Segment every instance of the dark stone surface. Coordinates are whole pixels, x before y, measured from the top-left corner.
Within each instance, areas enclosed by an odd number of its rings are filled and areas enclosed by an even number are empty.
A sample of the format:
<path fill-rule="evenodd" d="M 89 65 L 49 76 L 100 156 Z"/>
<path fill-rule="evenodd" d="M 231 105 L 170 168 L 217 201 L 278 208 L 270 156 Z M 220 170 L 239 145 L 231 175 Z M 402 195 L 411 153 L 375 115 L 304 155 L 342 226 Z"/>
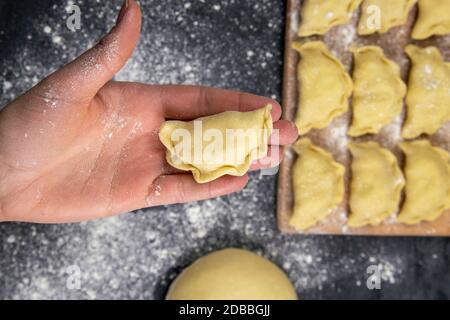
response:
<path fill-rule="evenodd" d="M 18 223 L 4 223 L 0 225 L 0 299 L 36 298 L 108 298 L 117 299 L 132 298 L 145 299 L 162 298 L 170 281 L 185 266 L 197 258 L 215 249 L 232 246 L 252 249 L 271 259 L 284 269 L 295 284 L 300 296 L 307 299 L 344 298 L 367 298 L 376 299 L 399 298 L 450 298 L 450 239 L 426 238 L 391 238 L 308 236 L 284 236 L 277 231 L 275 217 L 276 177 L 253 174 L 248 187 L 241 193 L 204 202 L 148 209 L 94 222 L 65 225 L 38 225 Z M 116 79 L 156 83 L 190 83 L 237 89 L 280 98 L 282 71 L 284 0 L 147 0 L 141 1 L 144 19 L 141 39 L 134 56 Z M 116 1 L 72 1 L 82 9 L 82 29 L 72 33 L 65 27 L 65 8 L 71 1 L 25 1 L 1 0 L 0 8 L 0 105 L 4 105 L 58 67 L 71 60 L 90 46 L 113 25 L 120 3 Z M 383 272 L 381 290 L 370 290 L 366 288 L 367 266 L 379 263 Z M 81 284 L 79 290 L 70 290 L 70 270 L 80 270 Z"/>

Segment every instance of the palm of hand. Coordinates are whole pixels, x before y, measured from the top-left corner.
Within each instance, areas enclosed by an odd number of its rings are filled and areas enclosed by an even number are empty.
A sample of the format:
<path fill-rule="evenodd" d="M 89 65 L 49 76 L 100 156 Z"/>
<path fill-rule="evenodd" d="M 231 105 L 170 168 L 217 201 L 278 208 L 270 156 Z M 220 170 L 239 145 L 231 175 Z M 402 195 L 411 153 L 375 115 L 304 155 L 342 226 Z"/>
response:
<path fill-rule="evenodd" d="M 129 210 L 133 208 L 144 207 L 146 198 L 153 183 L 160 175 L 168 174 L 169 169 L 164 160 L 165 152 L 158 138 L 158 129 L 164 119 L 157 99 L 150 101 L 151 93 L 143 95 L 136 94 L 136 90 L 140 90 L 138 85 L 111 82 L 100 91 L 90 103 L 79 106 L 69 102 L 30 93 L 25 106 L 20 99 L 11 111 L 7 110 L 2 118 L 2 135 L 10 138 L 2 140 L 2 171 L 8 172 L 9 184 L 7 194 L 2 194 L 3 211 L 21 213 L 24 219 L 34 211 L 40 212 L 50 220 L 81 220 L 93 215 L 100 216 Z M 60 108 L 77 110 L 76 114 L 69 112 L 61 116 Z M 16 113 L 12 110 L 22 110 L 21 119 L 17 120 Z M 35 119 L 28 122 L 28 117 Z"/>

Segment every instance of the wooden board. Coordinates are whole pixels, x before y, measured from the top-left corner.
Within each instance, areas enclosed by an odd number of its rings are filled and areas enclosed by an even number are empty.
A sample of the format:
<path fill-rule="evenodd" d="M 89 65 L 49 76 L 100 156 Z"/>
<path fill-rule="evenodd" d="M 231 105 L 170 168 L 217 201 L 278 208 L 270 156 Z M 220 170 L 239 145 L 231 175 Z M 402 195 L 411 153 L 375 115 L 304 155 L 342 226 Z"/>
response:
<path fill-rule="evenodd" d="M 298 88 L 296 77 L 296 72 L 299 56 L 291 47 L 292 41 L 302 41 L 321 40 L 325 42 L 333 54 L 340 59 L 351 74 L 352 62 L 352 55 L 348 49 L 353 45 L 359 46 L 366 45 L 377 45 L 383 48 L 387 57 L 393 60 L 401 66 L 403 80 L 407 83 L 410 64 L 409 60 L 404 52 L 404 48 L 408 43 L 413 43 L 423 47 L 430 45 L 437 46 L 441 51 L 446 61 L 450 60 L 450 36 L 434 37 L 424 41 L 414 41 L 410 39 L 410 34 L 417 15 L 417 6 L 410 13 L 408 23 L 404 26 L 393 28 L 387 34 L 361 37 L 357 35 L 356 28 L 359 18 L 359 10 L 356 11 L 350 23 L 345 25 L 335 27 L 323 36 L 316 36 L 305 38 L 298 38 L 297 33 L 300 17 L 301 0 L 288 0 L 285 42 L 285 52 L 283 90 L 283 118 L 293 121 L 297 110 Z M 402 140 L 400 134 L 405 115 L 405 111 L 390 125 L 385 128 L 376 136 L 368 136 L 354 139 L 347 137 L 346 133 L 351 121 L 351 111 L 333 121 L 328 128 L 321 130 L 313 130 L 306 135 L 317 145 L 331 152 L 337 161 L 345 165 L 346 169 L 345 183 L 346 187 L 345 198 L 342 204 L 337 208 L 322 222 L 304 233 L 311 234 L 400 236 L 450 236 L 450 210 L 446 212 L 437 220 L 433 222 L 425 222 L 412 226 L 396 223 L 394 215 L 378 226 L 374 227 L 350 228 L 346 226 L 347 217 L 349 210 L 348 206 L 351 157 L 347 149 L 347 141 L 364 141 L 373 140 L 379 142 L 382 146 L 391 150 L 397 157 L 402 168 L 404 164 L 403 156 L 398 147 L 398 143 Z M 291 169 L 296 157 L 290 148 L 285 148 L 285 159 L 281 165 L 279 174 L 278 187 L 277 217 L 279 229 L 285 233 L 301 233 L 292 228 L 288 223 L 293 207 L 293 197 Z M 429 138 L 434 145 L 450 151 L 450 122 Z"/>

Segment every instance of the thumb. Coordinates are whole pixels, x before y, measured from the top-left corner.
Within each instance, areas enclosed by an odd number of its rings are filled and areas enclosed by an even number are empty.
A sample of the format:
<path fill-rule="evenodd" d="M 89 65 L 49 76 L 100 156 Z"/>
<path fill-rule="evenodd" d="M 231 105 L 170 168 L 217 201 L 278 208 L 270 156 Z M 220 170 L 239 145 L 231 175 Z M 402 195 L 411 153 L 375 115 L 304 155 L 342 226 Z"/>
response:
<path fill-rule="evenodd" d="M 141 13 L 139 5 L 133 0 L 125 0 L 125 1 L 119 13 L 116 24 L 110 32 L 95 46 L 70 63 L 51 75 L 41 83 L 44 86 L 51 86 L 53 92 L 56 94 L 60 93 L 70 97 L 71 100 L 88 100 L 95 96 L 99 89 L 105 85 L 125 64 L 131 55 L 137 43 L 139 37 L 141 25 Z"/>

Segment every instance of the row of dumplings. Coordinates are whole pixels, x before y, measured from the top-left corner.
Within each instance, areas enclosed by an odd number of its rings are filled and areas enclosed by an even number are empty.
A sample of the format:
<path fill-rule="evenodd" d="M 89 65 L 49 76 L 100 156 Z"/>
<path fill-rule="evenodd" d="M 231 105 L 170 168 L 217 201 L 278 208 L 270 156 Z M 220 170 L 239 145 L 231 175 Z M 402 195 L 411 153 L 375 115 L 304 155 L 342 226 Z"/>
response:
<path fill-rule="evenodd" d="M 340 61 L 332 55 L 324 43 L 319 41 L 303 43 L 294 42 L 292 47 L 302 55 L 298 67 L 299 93 L 299 105 L 296 117 L 296 124 L 301 135 L 305 134 L 312 129 L 321 129 L 326 127 L 337 117 L 348 111 L 349 99 L 352 94 L 353 119 L 347 135 L 354 137 L 370 134 L 377 134 L 385 126 L 393 122 L 402 111 L 404 98 L 406 94 L 407 117 L 402 130 L 403 139 L 412 139 L 424 134 L 433 134 L 445 123 L 450 120 L 450 63 L 444 61 L 439 49 L 435 47 L 420 48 L 414 45 L 408 45 L 405 50 L 412 62 L 410 71 L 408 89 L 401 78 L 399 65 L 386 58 L 382 49 L 376 46 L 366 46 L 352 49 L 354 57 L 353 80 L 349 75 Z"/>
<path fill-rule="evenodd" d="M 434 221 L 445 211 L 450 208 L 450 153 L 440 148 L 432 146 L 428 140 L 419 140 L 411 142 L 404 142 L 400 146 L 406 157 L 406 163 L 403 175 L 396 158 L 390 151 L 381 147 L 376 142 L 352 143 L 348 145 L 353 157 L 351 168 L 350 197 L 349 201 L 350 213 L 347 222 L 348 227 L 360 227 L 368 225 L 378 225 L 388 217 L 398 212 L 403 188 L 405 188 L 405 201 L 396 220 L 401 223 L 408 224 L 416 224 L 422 221 Z M 289 222 L 296 230 L 306 230 L 322 220 L 343 202 L 345 191 L 344 181 L 345 167 L 341 164 L 335 161 L 330 153 L 316 146 L 308 138 L 303 138 L 293 146 L 298 156 L 293 168 L 294 206 L 294 212 Z"/>
<path fill-rule="evenodd" d="M 427 38 L 433 35 L 442 35 L 450 33 L 450 0 L 336 0 L 304 0 L 302 4 L 301 15 L 302 19 L 298 34 L 300 36 L 320 35 L 325 33 L 334 26 L 347 23 L 350 19 L 353 13 L 359 6 L 362 2 L 361 13 L 357 32 L 361 35 L 366 35 L 374 33 L 384 33 L 393 27 L 405 24 L 407 21 L 409 13 L 412 7 L 418 2 L 419 8 L 419 15 L 412 32 L 412 38 L 418 40 Z"/>

